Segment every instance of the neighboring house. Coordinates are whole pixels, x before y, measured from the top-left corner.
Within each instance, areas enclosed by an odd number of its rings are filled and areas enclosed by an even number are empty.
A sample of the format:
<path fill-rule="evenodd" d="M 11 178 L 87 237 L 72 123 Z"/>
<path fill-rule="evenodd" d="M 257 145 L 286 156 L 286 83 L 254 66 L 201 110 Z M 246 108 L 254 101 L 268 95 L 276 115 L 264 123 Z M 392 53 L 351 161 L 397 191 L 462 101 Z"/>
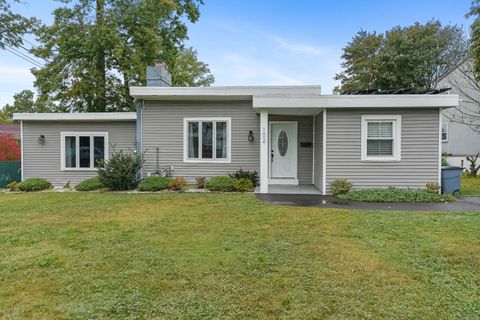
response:
<path fill-rule="evenodd" d="M 416 95 L 321 95 L 320 86 L 240 86 L 218 87 L 159 87 L 168 76 L 154 67 L 149 67 L 147 87 L 131 87 L 130 91 L 137 104 L 137 113 L 31 114 L 15 114 L 14 119 L 21 121 L 23 141 L 23 178 L 44 177 L 61 187 L 68 181 L 74 184 L 95 174 L 95 160 L 106 159 L 113 149 L 134 150 L 145 155 L 142 176 L 154 175 L 161 167 L 170 166 L 173 176 L 183 177 L 192 182 L 198 176 L 210 177 L 227 174 L 239 169 L 260 171 L 260 192 L 266 193 L 276 188 L 271 185 L 278 185 L 295 190 L 297 184 L 315 186 L 322 194 L 329 194 L 329 184 L 337 178 L 349 179 L 356 189 L 378 187 L 422 188 L 428 182 L 440 182 L 440 118 L 443 108 L 458 106 L 458 96 L 450 94 Z"/>
<path fill-rule="evenodd" d="M 471 60 L 466 60 L 448 72 L 438 80 L 437 88 L 451 88 L 450 93 L 459 94 L 459 106 L 456 108 L 447 109 L 443 111 L 442 128 L 442 151 L 450 154 L 448 161 L 450 165 L 460 166 L 465 168 L 469 167 L 466 156 L 474 156 L 480 152 L 480 127 L 476 128 L 475 124 L 480 125 L 480 86 L 474 78 L 472 71 L 473 64 Z M 473 119 L 476 113 L 476 120 Z"/>
<path fill-rule="evenodd" d="M 13 135 L 16 139 L 20 139 L 20 125 L 16 123 L 10 123 L 6 124 L 0 124 L 0 134 Z"/>

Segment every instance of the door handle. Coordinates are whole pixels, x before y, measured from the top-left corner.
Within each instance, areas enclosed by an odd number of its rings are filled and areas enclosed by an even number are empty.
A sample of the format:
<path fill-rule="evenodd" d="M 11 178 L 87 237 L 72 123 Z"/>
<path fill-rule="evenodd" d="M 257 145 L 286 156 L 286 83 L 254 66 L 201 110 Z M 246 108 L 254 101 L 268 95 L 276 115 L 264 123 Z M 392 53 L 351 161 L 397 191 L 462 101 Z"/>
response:
<path fill-rule="evenodd" d="M 271 150 L 271 162 L 273 162 L 274 156 L 274 150 Z"/>

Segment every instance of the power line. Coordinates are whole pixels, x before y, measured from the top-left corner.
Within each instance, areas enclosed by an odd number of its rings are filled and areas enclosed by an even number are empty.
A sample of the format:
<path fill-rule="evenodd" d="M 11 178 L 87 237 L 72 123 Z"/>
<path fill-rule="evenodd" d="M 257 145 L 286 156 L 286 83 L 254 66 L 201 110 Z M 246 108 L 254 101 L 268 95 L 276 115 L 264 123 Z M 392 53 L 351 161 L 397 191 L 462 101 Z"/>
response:
<path fill-rule="evenodd" d="M 21 52 L 17 50 L 13 47 L 7 44 L 0 41 L 0 45 L 3 45 L 5 50 L 9 51 L 10 52 L 24 60 L 38 67 L 43 67 L 40 63 L 29 57 Z"/>
<path fill-rule="evenodd" d="M 43 60 L 48 63 L 50 62 L 46 59 L 40 56 L 38 56 L 32 53 L 32 49 L 37 46 L 23 37 L 21 37 L 22 41 L 29 43 L 29 44 L 33 47 L 29 49 L 24 46 L 20 44 L 19 43 L 19 47 L 23 48 L 24 50 L 38 58 L 42 59 Z"/>

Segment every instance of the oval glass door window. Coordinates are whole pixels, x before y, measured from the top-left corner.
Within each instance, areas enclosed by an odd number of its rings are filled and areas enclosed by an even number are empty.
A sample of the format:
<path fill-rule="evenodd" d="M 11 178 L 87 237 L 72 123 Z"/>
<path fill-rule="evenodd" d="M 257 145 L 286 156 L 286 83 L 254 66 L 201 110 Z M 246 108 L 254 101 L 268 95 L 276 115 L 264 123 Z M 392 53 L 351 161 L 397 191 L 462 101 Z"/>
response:
<path fill-rule="evenodd" d="M 285 131 L 282 130 L 279 135 L 278 138 L 278 146 L 279 154 L 283 157 L 285 156 L 288 150 L 288 137 Z"/>

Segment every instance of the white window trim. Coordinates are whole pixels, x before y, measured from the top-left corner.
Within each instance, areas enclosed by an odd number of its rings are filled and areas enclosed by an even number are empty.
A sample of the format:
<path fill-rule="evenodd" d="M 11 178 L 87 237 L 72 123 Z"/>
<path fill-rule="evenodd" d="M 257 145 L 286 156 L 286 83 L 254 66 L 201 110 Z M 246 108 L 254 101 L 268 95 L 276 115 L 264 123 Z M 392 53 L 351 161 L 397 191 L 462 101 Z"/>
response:
<path fill-rule="evenodd" d="M 401 161 L 401 115 L 362 115 L 361 120 L 361 161 L 379 161 L 383 162 L 394 161 Z M 393 121 L 393 156 L 367 156 L 367 123 L 371 121 Z"/>
<path fill-rule="evenodd" d="M 231 117 L 198 117 L 194 118 L 184 118 L 184 131 L 183 138 L 184 142 L 183 146 L 184 152 L 183 158 L 185 163 L 231 163 L 231 146 L 232 142 L 231 135 Z M 216 153 L 216 125 L 213 126 L 213 142 L 214 142 L 212 146 L 213 150 L 213 159 L 188 159 L 188 122 L 227 122 L 227 159 L 215 159 Z M 202 139 L 201 130 L 201 126 L 199 126 L 199 139 L 200 145 Z M 199 148 L 199 155 L 200 157 L 201 148 Z"/>
<path fill-rule="evenodd" d="M 441 141 L 444 142 L 448 142 L 449 125 L 449 123 L 447 122 L 442 122 L 441 125 Z M 443 126 L 447 127 L 446 128 L 446 139 L 443 139 Z"/>
<path fill-rule="evenodd" d="M 70 168 L 65 166 L 65 137 L 70 136 L 76 136 L 76 163 L 79 167 L 79 156 L 80 158 L 79 149 L 79 138 L 77 137 L 84 136 L 90 136 L 90 146 L 93 147 L 93 137 L 104 137 L 104 145 L 105 149 L 104 153 L 104 159 L 108 161 L 109 155 L 109 149 L 108 132 L 81 132 L 75 131 L 77 132 L 61 132 L 61 171 L 97 171 L 98 168 L 95 168 L 93 159 L 94 157 L 94 152 L 90 152 L 90 162 L 91 168 L 82 168 L 78 167 L 74 168 Z"/>

